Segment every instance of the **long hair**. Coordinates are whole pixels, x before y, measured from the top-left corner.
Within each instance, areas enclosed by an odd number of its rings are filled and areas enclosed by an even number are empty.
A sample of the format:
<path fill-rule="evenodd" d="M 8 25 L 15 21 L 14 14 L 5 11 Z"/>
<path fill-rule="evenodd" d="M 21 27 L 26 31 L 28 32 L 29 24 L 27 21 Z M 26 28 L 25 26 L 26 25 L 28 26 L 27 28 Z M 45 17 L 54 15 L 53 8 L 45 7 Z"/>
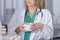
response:
<path fill-rule="evenodd" d="M 45 0 L 34 0 L 35 4 L 36 7 L 40 9 L 44 9 L 45 7 Z M 29 10 L 27 4 L 25 2 L 26 6 L 26 10 Z"/>
<path fill-rule="evenodd" d="M 45 0 L 38 0 L 38 5 L 40 9 L 44 9 L 45 7 Z"/>

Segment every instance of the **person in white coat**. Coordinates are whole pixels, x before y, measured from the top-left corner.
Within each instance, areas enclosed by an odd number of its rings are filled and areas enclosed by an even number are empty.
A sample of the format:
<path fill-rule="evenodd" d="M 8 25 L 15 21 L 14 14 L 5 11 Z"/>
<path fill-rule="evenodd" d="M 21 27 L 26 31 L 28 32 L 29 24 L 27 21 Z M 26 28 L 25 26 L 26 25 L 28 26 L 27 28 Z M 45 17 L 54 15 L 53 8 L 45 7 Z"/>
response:
<path fill-rule="evenodd" d="M 13 36 L 17 34 L 21 36 L 22 40 L 36 40 L 43 39 L 47 40 L 53 37 L 53 26 L 51 13 L 46 9 L 45 8 L 45 0 L 25 0 L 26 4 L 26 9 L 23 10 L 22 13 L 17 13 L 20 11 L 18 10 L 17 10 L 15 15 L 13 17 L 8 25 L 8 35 Z M 24 28 L 24 24 L 27 23 L 33 23 L 33 25 L 31 25 L 31 29 L 30 27 L 31 31 L 26 31 Z"/>

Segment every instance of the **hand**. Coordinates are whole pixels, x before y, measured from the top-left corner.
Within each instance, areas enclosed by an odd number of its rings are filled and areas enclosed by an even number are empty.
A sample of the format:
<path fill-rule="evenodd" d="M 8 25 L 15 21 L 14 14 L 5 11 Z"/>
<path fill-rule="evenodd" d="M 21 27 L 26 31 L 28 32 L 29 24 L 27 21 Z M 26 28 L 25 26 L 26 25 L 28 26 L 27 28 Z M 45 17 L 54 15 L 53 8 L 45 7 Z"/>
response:
<path fill-rule="evenodd" d="M 34 31 L 34 30 L 39 28 L 40 29 L 42 30 L 44 28 L 44 24 L 40 23 L 36 23 L 31 26 L 31 30 Z"/>
<path fill-rule="evenodd" d="M 25 25 L 23 23 L 22 25 L 17 27 L 15 31 L 18 35 L 20 33 L 18 32 L 25 31 L 23 26 Z"/>
<path fill-rule="evenodd" d="M 24 25 L 23 23 L 20 27 L 20 31 L 27 31 L 24 29 Z"/>
<path fill-rule="evenodd" d="M 11 35 L 10 40 L 14 40 L 18 37 L 16 36 L 12 36 Z"/>
<path fill-rule="evenodd" d="M 15 40 L 15 37 L 11 36 L 13 37 L 10 37 L 10 40 Z"/>

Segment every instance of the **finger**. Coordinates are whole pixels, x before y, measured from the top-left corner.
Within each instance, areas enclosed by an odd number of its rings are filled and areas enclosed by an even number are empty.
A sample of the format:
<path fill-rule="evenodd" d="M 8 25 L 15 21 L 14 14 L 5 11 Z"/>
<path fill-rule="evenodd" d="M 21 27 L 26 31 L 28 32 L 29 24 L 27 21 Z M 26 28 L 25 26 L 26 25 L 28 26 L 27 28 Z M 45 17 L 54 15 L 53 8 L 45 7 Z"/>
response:
<path fill-rule="evenodd" d="M 35 28 L 37 27 L 31 29 L 33 32 L 34 30 L 38 28 Z"/>
<path fill-rule="evenodd" d="M 24 32 L 27 30 L 23 29 L 21 30 Z"/>
<path fill-rule="evenodd" d="M 11 39 L 14 40 L 15 40 L 15 38 Z"/>
<path fill-rule="evenodd" d="M 35 24 L 31 26 L 31 28 L 35 28 L 36 26 L 36 24 Z"/>
<path fill-rule="evenodd" d="M 35 28 L 35 26 L 31 26 L 31 29 Z"/>
<path fill-rule="evenodd" d="M 20 26 L 21 29 L 25 29 L 24 28 L 23 24 L 22 26 Z"/>
<path fill-rule="evenodd" d="M 31 25 L 34 26 L 36 24 Z"/>
<path fill-rule="evenodd" d="M 31 29 L 35 28 L 37 26 L 32 26 Z"/>
<path fill-rule="evenodd" d="M 26 31 L 23 29 L 21 29 L 21 31 Z"/>
<path fill-rule="evenodd" d="M 26 27 L 21 27 L 22 32 L 23 31 L 27 31 L 24 29 Z"/>
<path fill-rule="evenodd" d="M 24 29 L 24 27 L 20 27 L 23 29 Z"/>

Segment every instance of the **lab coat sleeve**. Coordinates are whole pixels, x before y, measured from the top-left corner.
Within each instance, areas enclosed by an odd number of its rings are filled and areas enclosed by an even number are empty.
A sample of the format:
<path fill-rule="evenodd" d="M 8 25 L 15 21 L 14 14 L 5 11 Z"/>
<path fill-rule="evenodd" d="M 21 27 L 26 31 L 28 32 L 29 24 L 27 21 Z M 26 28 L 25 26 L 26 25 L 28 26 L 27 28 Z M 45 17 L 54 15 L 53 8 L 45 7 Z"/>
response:
<path fill-rule="evenodd" d="M 51 13 L 47 10 L 45 10 L 46 12 L 45 17 L 43 18 L 45 18 L 43 23 L 44 25 L 44 27 L 38 38 L 40 39 L 43 38 L 47 40 L 48 39 L 49 39 L 53 37 L 53 26 Z"/>
<path fill-rule="evenodd" d="M 20 10 L 16 10 L 15 12 L 8 25 L 8 35 L 11 36 L 17 35 L 15 31 L 16 28 L 21 25 L 24 21 L 24 16 L 23 15 L 24 11 L 21 12 Z M 19 34 L 20 34 L 20 33 L 19 32 Z"/>
<path fill-rule="evenodd" d="M 8 25 L 8 36 L 12 36 L 16 35 L 15 31 L 17 24 L 16 22 L 17 18 L 17 10 L 16 10 L 10 21 Z"/>

